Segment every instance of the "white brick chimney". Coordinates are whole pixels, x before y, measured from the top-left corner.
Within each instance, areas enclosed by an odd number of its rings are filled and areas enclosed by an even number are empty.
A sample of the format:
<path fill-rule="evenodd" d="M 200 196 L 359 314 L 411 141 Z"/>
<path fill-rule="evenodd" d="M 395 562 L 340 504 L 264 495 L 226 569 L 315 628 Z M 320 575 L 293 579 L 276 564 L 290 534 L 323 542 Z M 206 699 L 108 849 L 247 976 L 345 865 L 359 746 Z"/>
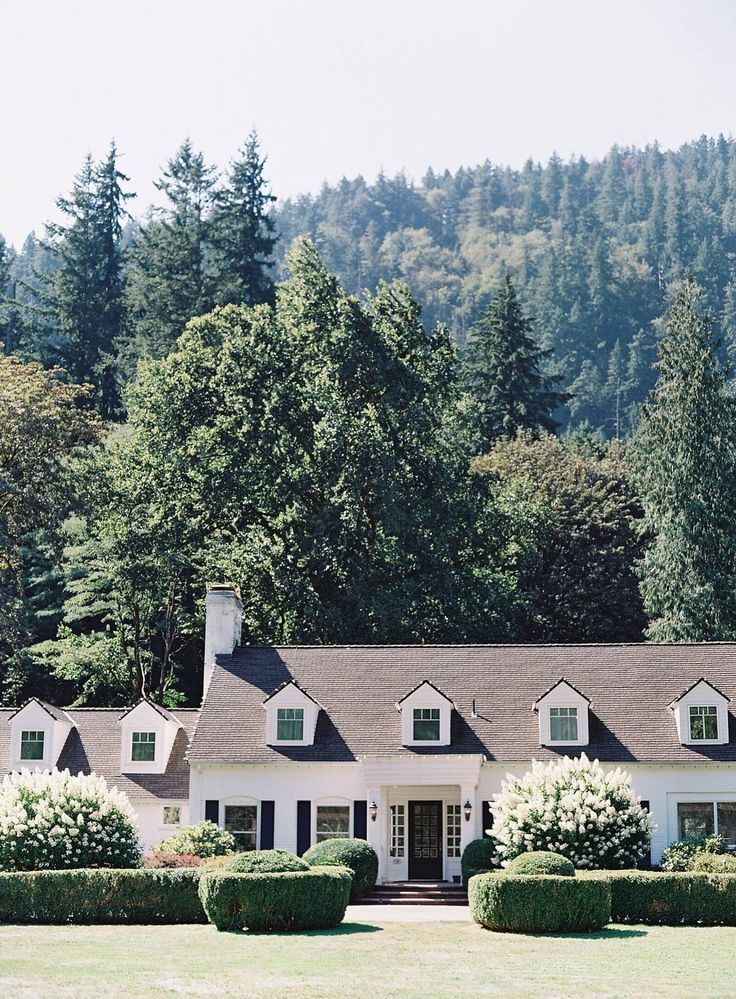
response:
<path fill-rule="evenodd" d="M 205 638 L 203 684 L 203 698 L 207 692 L 214 670 L 216 656 L 230 654 L 241 641 L 242 617 L 242 604 L 238 588 L 232 584 L 208 585 L 206 597 Z"/>

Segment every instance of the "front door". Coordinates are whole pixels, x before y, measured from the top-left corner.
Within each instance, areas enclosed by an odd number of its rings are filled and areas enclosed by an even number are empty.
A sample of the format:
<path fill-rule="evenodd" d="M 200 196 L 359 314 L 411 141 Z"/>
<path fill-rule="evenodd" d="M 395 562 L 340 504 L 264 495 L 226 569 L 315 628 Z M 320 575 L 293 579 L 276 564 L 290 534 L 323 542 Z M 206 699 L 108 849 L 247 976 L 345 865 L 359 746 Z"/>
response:
<path fill-rule="evenodd" d="M 409 844 L 408 875 L 411 880 L 441 880 L 443 875 L 442 824 L 442 801 L 409 801 Z"/>

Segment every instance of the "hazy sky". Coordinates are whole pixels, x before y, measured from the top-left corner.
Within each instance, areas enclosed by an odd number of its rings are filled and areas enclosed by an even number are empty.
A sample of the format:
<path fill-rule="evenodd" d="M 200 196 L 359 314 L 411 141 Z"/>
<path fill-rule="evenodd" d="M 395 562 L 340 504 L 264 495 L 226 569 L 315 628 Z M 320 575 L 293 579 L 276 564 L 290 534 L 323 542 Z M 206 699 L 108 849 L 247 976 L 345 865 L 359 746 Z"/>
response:
<path fill-rule="evenodd" d="M 53 214 L 55 197 L 68 190 L 86 152 L 100 157 L 114 136 L 138 197 L 130 208 L 141 215 L 156 193 L 151 183 L 187 134 L 210 161 L 224 167 L 251 128 L 259 132 L 274 193 L 281 197 L 318 189 L 322 180 L 403 169 L 418 180 L 428 165 L 453 168 L 489 159 L 518 166 L 530 155 L 543 160 L 554 150 L 600 157 L 613 143 L 642 145 L 657 138 L 667 148 L 704 134 L 736 133 L 736 0 L 316 0 L 0 0 L 0 143 L 0 232 L 16 244 Z"/>

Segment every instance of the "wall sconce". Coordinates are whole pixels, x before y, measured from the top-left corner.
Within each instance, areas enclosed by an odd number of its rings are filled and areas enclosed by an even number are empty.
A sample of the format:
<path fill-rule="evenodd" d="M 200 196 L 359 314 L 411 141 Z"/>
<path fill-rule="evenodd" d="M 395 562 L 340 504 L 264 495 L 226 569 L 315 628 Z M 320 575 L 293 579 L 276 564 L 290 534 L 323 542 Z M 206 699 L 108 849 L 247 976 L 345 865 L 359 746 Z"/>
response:
<path fill-rule="evenodd" d="M 469 799 L 466 799 L 463 806 L 465 820 L 468 821 L 470 820 L 472 809 L 472 804 Z"/>
<path fill-rule="evenodd" d="M 378 807 L 375 801 L 372 801 L 369 807 L 369 812 L 371 821 L 375 822 L 377 815 Z"/>

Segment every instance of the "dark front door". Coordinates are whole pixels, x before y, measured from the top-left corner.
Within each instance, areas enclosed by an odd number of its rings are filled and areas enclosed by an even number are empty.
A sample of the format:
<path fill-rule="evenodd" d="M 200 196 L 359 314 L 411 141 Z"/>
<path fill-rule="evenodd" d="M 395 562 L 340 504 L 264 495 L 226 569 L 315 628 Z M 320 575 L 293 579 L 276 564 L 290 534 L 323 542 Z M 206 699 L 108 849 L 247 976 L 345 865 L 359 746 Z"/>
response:
<path fill-rule="evenodd" d="M 409 803 L 409 852 L 408 875 L 410 879 L 426 880 L 441 880 L 443 872 L 442 829 L 442 801 L 414 801 Z"/>

